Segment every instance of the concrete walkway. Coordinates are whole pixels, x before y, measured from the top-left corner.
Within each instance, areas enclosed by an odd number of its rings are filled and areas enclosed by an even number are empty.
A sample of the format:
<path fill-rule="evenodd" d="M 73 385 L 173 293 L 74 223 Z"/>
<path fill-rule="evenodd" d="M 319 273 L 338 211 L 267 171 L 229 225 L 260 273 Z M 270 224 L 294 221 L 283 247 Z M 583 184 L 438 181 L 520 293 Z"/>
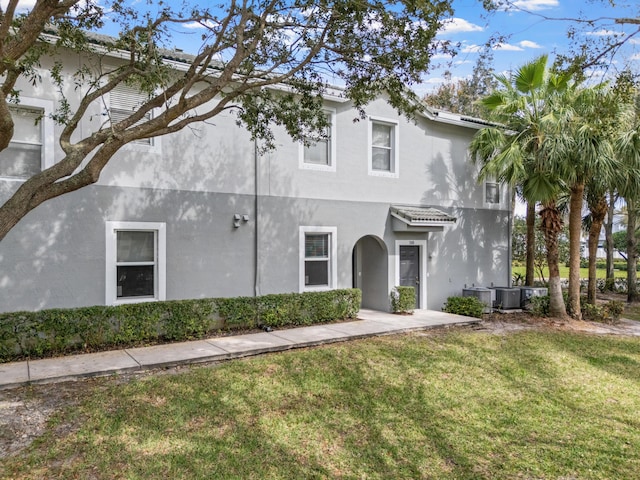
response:
<path fill-rule="evenodd" d="M 355 321 L 279 330 L 234 336 L 216 337 L 210 339 L 76 355 L 37 360 L 31 360 L 0 364 L 0 389 L 30 384 L 68 381 L 86 377 L 107 375 L 202 362 L 213 362 L 266 353 L 362 338 L 421 330 L 443 326 L 477 324 L 479 319 L 426 310 L 417 311 L 411 316 L 398 315 L 362 309 Z"/>

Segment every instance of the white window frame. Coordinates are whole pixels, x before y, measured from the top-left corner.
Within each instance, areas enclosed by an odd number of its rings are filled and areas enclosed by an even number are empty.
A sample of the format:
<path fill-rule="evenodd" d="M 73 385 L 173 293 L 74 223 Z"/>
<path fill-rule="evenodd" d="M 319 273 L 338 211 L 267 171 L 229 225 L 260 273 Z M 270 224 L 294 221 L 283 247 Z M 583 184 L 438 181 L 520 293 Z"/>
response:
<path fill-rule="evenodd" d="M 483 182 L 483 189 L 482 193 L 483 197 L 483 204 L 485 208 L 499 208 L 502 204 L 502 196 L 503 198 L 502 185 L 496 179 L 492 178 L 486 178 Z M 495 184 L 497 188 L 498 194 L 498 202 L 489 202 L 487 194 L 487 186 L 491 184 Z"/>
<path fill-rule="evenodd" d="M 428 277 L 427 264 L 427 240 L 395 240 L 395 254 L 394 263 L 395 281 L 394 286 L 400 285 L 400 246 L 419 246 L 420 264 L 420 302 L 419 309 L 426 309 L 427 304 L 427 281 Z"/>
<path fill-rule="evenodd" d="M 373 116 L 369 116 L 368 127 L 368 174 L 372 176 L 395 178 L 399 178 L 399 149 L 400 145 L 399 126 L 399 122 L 396 120 Z M 392 141 L 392 149 L 390 157 L 391 167 L 390 171 L 373 170 L 373 135 L 372 130 L 375 123 L 391 126 L 393 130 L 391 137 Z"/>
<path fill-rule="evenodd" d="M 15 107 L 22 107 L 27 109 L 31 108 L 41 110 L 43 115 L 39 122 L 41 130 L 41 171 L 54 165 L 55 161 L 54 140 L 54 122 L 51 116 L 54 110 L 54 101 L 26 96 L 19 96 L 19 102 Z M 27 178 L 12 177 L 0 176 L 1 180 L 8 181 L 25 182 Z"/>
<path fill-rule="evenodd" d="M 162 152 L 161 145 L 161 136 L 157 136 L 149 139 L 149 144 L 137 142 L 130 142 L 124 145 L 120 150 L 143 152 L 159 154 Z M 110 119 L 111 117 L 111 91 L 104 98 L 106 113 Z M 157 109 L 153 109 L 150 113 L 153 120 L 157 115 Z"/>
<path fill-rule="evenodd" d="M 105 258 L 106 262 L 105 273 L 105 300 L 107 305 L 112 305 L 166 300 L 166 222 L 141 222 L 107 221 L 105 232 Z M 154 297 L 139 297 L 117 298 L 117 231 L 154 231 L 156 240 L 155 249 Z"/>
<path fill-rule="evenodd" d="M 337 227 L 331 226 L 299 226 L 299 292 L 312 291 L 324 291 L 337 288 Z M 329 234 L 329 250 L 328 269 L 329 267 L 328 277 L 329 285 L 323 286 L 314 286 L 310 287 L 305 285 L 305 239 L 307 234 Z"/>
<path fill-rule="evenodd" d="M 330 126 L 329 165 L 324 165 L 314 164 L 305 162 L 305 146 L 303 142 L 299 142 L 299 168 L 302 169 L 332 172 L 336 172 L 336 142 L 337 136 L 336 119 L 337 113 L 335 109 L 329 108 L 323 108 L 323 111 L 329 116 L 331 124 Z"/>

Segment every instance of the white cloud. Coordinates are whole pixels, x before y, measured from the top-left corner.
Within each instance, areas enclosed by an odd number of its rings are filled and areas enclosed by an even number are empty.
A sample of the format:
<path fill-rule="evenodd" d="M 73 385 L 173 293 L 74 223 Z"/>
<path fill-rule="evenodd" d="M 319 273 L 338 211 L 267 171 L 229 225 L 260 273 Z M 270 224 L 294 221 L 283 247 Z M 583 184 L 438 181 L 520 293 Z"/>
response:
<path fill-rule="evenodd" d="M 441 34 L 451 34 L 467 32 L 477 32 L 485 30 L 481 26 L 471 23 L 461 18 L 453 18 L 444 21 L 442 27 L 440 31 Z"/>
<path fill-rule="evenodd" d="M 640 53 L 636 54 L 635 54 L 630 57 L 629 60 L 633 61 L 640 60 Z"/>
<path fill-rule="evenodd" d="M 518 45 L 523 48 L 539 49 L 543 47 L 535 42 L 527 40 L 525 40 L 520 42 L 519 41 Z"/>
<path fill-rule="evenodd" d="M 554 8 L 559 6 L 559 0 L 515 0 L 512 5 L 520 9 L 531 11 L 537 11 Z"/>
<path fill-rule="evenodd" d="M 479 45 L 471 44 L 470 45 L 466 45 L 461 48 L 460 52 L 463 53 L 478 53 L 483 47 Z"/>
<path fill-rule="evenodd" d="M 35 4 L 37 0 L 22 0 L 16 8 L 17 11 L 31 10 Z M 9 1 L 7 0 L 4 0 L 0 1 L 0 6 L 4 12 L 5 11 L 6 11 Z"/>
<path fill-rule="evenodd" d="M 616 31 L 604 29 L 600 30 L 591 32 L 585 32 L 585 35 L 590 36 L 624 36 L 625 34 L 624 32 L 620 31 Z"/>
<path fill-rule="evenodd" d="M 493 46 L 493 50 L 510 51 L 523 51 L 524 49 L 520 46 L 503 43 L 499 43 Z"/>
<path fill-rule="evenodd" d="M 210 28 L 214 28 L 220 24 L 218 24 L 210 20 L 207 21 L 203 22 L 192 22 L 184 24 L 183 27 L 189 29 L 197 29 Z"/>
<path fill-rule="evenodd" d="M 474 63 L 469 60 L 462 60 L 454 62 L 455 65 L 461 65 Z"/>
<path fill-rule="evenodd" d="M 430 58 L 433 60 L 439 60 L 443 59 L 450 60 L 454 57 L 452 55 L 443 53 L 439 53 L 432 55 Z"/>

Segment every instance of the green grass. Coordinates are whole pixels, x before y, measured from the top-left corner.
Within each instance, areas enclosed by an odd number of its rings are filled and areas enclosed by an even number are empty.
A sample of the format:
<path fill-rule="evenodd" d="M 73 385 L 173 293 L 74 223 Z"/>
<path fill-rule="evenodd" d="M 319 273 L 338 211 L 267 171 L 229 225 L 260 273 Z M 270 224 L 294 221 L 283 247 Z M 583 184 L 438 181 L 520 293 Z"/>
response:
<path fill-rule="evenodd" d="M 4 459 L 5 478 L 258 479 L 355 478 L 378 479 L 581 478 L 637 478 L 640 466 L 640 339 L 600 337 L 556 332 L 491 335 L 461 330 L 441 334 L 392 336 L 233 361 L 215 368 L 200 367 L 179 375 L 150 377 L 120 384 L 108 380 L 83 402 L 53 419 L 43 437 L 18 456 Z"/>
<path fill-rule="evenodd" d="M 623 317 L 631 320 L 640 321 L 640 305 L 634 304 L 626 304 L 624 312 Z"/>
<path fill-rule="evenodd" d="M 512 266 L 512 274 L 519 274 L 524 277 L 526 273 L 526 266 Z M 560 268 L 560 278 L 569 278 L 569 268 L 561 264 Z M 627 275 L 626 271 L 618 270 L 614 270 L 614 278 L 626 278 Z M 606 269 L 596 269 L 596 277 L 602 279 L 606 278 Z M 586 279 L 588 278 L 588 268 L 580 268 L 580 277 Z M 545 279 L 549 279 L 549 272 L 548 267 L 544 267 L 543 271 Z M 536 277 L 538 273 L 536 270 Z"/>

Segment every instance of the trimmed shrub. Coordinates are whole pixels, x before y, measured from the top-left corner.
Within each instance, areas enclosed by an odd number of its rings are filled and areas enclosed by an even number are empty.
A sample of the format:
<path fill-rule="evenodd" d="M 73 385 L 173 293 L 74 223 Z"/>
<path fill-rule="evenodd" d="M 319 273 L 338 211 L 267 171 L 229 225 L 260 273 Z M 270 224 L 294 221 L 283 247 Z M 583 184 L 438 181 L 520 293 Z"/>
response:
<path fill-rule="evenodd" d="M 607 323 L 614 323 L 618 321 L 624 309 L 624 303 L 619 301 L 611 301 L 600 305 L 586 304 L 582 306 L 582 313 L 585 320 Z"/>
<path fill-rule="evenodd" d="M 20 312 L 0 313 L 0 363 L 23 357 L 42 357 L 83 350 L 97 350 L 117 346 L 129 346 L 164 341 L 179 341 L 202 338 L 218 330 L 234 330 L 252 328 L 262 325 L 276 327 L 311 324 L 356 317 L 361 303 L 361 292 L 357 289 L 338 290 L 272 295 L 260 297 L 248 297 L 186 300 L 140 303 L 115 306 L 99 306 L 69 309 L 53 309 L 34 312 Z"/>
<path fill-rule="evenodd" d="M 410 286 L 397 286 L 390 292 L 390 299 L 391 309 L 393 313 L 400 314 L 407 313 L 412 314 L 415 308 L 416 302 L 415 288 Z"/>
<path fill-rule="evenodd" d="M 471 296 L 466 297 L 458 296 L 453 296 L 448 298 L 442 309 L 442 311 L 449 313 L 461 315 L 478 318 L 482 318 L 482 316 L 485 306 L 477 297 Z"/>
<path fill-rule="evenodd" d="M 530 302 L 530 311 L 535 315 L 545 317 L 549 316 L 549 308 L 550 298 L 548 294 L 544 296 L 535 296 L 531 297 Z"/>

